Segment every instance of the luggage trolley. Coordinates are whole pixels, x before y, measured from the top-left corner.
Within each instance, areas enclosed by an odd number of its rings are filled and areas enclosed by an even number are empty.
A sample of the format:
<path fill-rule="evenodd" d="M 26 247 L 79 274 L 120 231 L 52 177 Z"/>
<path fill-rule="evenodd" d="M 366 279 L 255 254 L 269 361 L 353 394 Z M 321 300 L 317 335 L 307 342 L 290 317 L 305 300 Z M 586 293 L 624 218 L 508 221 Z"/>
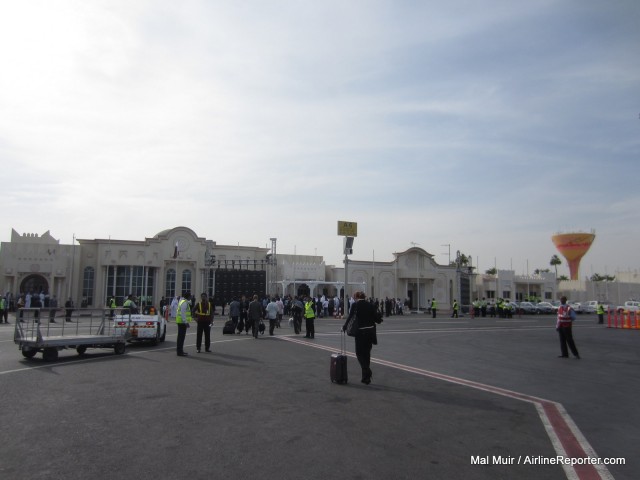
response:
<path fill-rule="evenodd" d="M 33 358 L 38 352 L 42 352 L 44 361 L 56 361 L 60 350 L 75 348 L 79 355 L 83 355 L 88 348 L 113 348 L 115 354 L 124 354 L 126 346 L 126 342 L 129 335 L 129 329 L 115 329 L 110 309 L 78 309 L 74 311 L 70 322 L 66 321 L 65 317 L 56 317 L 47 315 L 48 309 L 20 309 L 16 314 L 14 341 L 18 346 L 25 358 Z"/>

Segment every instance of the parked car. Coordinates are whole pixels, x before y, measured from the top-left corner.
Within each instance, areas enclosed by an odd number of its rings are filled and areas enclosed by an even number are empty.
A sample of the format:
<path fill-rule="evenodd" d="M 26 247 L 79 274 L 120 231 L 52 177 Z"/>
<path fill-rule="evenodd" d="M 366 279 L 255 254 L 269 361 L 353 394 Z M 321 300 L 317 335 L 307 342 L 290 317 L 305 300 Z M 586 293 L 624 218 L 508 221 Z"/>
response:
<path fill-rule="evenodd" d="M 536 304 L 536 306 L 542 314 L 553 314 L 557 312 L 558 308 L 558 307 L 549 302 L 540 302 Z"/>
<path fill-rule="evenodd" d="M 579 302 L 568 302 L 569 306 L 578 314 L 582 314 L 584 313 L 584 309 L 581 303 Z"/>
<path fill-rule="evenodd" d="M 583 309 L 585 313 L 589 313 L 591 314 L 596 312 L 597 304 L 598 306 L 598 301 L 588 301 L 583 304 Z"/>
<path fill-rule="evenodd" d="M 538 314 L 541 312 L 540 311 L 537 307 L 537 306 L 530 302 L 519 302 L 517 311 L 522 314 Z"/>
<path fill-rule="evenodd" d="M 619 313 L 626 312 L 640 311 L 640 302 L 636 301 L 625 301 L 624 305 L 616 307 L 616 309 Z"/>

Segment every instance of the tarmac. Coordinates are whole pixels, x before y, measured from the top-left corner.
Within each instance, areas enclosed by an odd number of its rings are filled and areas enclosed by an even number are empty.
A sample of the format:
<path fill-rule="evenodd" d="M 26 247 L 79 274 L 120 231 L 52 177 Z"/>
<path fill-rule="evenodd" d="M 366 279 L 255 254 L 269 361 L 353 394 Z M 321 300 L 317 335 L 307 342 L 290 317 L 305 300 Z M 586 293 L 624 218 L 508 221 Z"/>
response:
<path fill-rule="evenodd" d="M 25 360 L 13 341 L 14 325 L 0 325 L 0 445 L 0 479 L 29 478 L 103 479 L 116 475 L 138 479 L 452 479 L 543 479 L 640 478 L 640 462 L 638 458 L 640 331 L 610 329 L 598 324 L 595 315 L 579 316 L 573 332 L 582 359 L 561 359 L 553 316 L 531 316 L 509 319 L 417 315 L 389 316 L 378 328 L 378 344 L 373 349 L 373 382 L 362 385 L 352 337 L 347 337 L 349 384 L 340 385 L 329 382 L 329 356 L 340 349 L 342 319 L 316 318 L 316 336 L 312 341 L 295 334 L 284 319 L 275 336 L 221 335 L 223 318 L 214 320 L 212 353 L 195 353 L 195 328 L 190 329 L 186 342 L 187 357 L 175 356 L 175 325 L 170 325 L 166 342 L 154 347 L 143 344 L 128 345 L 125 355 L 115 355 L 112 350 L 89 350 L 82 356 L 71 350 L 62 351 L 57 362 L 45 363 L 40 355 Z"/>

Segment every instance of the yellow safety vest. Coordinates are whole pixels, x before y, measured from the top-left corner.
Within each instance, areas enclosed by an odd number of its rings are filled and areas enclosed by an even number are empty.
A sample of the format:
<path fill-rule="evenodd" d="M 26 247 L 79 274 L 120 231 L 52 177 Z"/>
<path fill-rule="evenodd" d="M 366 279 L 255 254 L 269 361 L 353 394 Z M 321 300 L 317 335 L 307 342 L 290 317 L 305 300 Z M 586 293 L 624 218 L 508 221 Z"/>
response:
<path fill-rule="evenodd" d="M 315 318 L 314 306 L 313 302 L 309 302 L 305 303 L 305 315 L 304 313 L 305 318 Z"/>
<path fill-rule="evenodd" d="M 184 302 L 189 302 L 185 299 L 181 299 L 179 302 L 177 311 L 176 316 L 176 323 L 190 323 L 192 319 L 191 309 L 189 305 L 187 305 L 186 313 L 186 317 L 183 322 L 182 315 L 182 311 L 181 307 Z"/>

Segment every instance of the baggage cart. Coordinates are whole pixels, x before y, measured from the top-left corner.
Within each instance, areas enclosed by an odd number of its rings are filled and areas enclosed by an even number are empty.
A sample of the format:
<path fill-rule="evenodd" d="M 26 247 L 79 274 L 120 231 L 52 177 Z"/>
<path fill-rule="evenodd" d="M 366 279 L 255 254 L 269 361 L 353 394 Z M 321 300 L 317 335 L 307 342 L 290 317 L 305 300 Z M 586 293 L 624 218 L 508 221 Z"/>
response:
<path fill-rule="evenodd" d="M 38 352 L 42 352 L 44 361 L 55 361 L 58 357 L 58 352 L 64 349 L 75 349 L 79 355 L 83 355 L 88 348 L 113 348 L 115 354 L 124 354 L 126 346 L 126 342 L 129 335 L 128 329 L 115 329 L 112 317 L 112 310 L 108 309 L 80 309 L 74 310 L 69 322 L 64 316 L 52 316 L 47 314 L 48 309 L 20 309 L 16 314 L 14 340 L 25 358 L 33 358 Z"/>

